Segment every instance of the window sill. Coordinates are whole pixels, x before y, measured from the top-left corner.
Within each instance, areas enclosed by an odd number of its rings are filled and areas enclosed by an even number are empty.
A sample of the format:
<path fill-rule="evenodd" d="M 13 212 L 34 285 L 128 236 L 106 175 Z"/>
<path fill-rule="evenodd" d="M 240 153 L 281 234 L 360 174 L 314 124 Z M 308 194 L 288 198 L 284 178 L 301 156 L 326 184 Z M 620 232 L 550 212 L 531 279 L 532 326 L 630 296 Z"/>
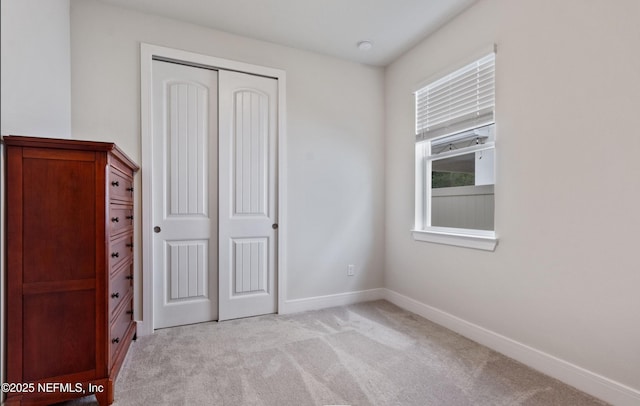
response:
<path fill-rule="evenodd" d="M 476 231 L 474 234 L 465 234 L 447 231 L 423 230 L 412 230 L 414 240 L 469 248 L 488 251 L 494 251 L 498 242 L 494 232 L 487 232 L 482 235 Z M 458 230 L 462 232 L 467 230 Z"/>

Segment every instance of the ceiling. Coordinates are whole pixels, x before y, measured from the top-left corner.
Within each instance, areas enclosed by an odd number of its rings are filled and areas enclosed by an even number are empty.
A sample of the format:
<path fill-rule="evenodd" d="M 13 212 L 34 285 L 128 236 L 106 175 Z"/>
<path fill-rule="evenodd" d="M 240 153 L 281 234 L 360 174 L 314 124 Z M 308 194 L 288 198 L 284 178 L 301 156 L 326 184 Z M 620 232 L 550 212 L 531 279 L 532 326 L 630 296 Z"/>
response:
<path fill-rule="evenodd" d="M 106 3 L 188 22 L 244 36 L 329 55 L 357 62 L 379 66 L 385 66 L 468 7 L 477 0 L 179 0 L 100 0 Z M 372 49 L 364 51 L 358 49 L 357 42 L 367 39 L 373 43 Z"/>

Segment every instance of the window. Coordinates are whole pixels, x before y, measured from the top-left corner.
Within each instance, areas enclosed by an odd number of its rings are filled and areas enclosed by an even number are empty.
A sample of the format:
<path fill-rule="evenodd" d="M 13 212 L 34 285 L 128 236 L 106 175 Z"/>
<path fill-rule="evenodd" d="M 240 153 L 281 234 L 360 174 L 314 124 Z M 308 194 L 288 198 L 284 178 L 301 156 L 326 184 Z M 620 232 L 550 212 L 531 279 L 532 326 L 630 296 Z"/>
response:
<path fill-rule="evenodd" d="M 416 240 L 433 242 L 489 250 L 494 250 L 497 243 L 494 226 L 495 140 L 494 94 L 495 84 L 495 53 L 491 52 L 481 58 L 430 83 L 415 92 L 416 120 L 416 210 L 413 234 Z"/>

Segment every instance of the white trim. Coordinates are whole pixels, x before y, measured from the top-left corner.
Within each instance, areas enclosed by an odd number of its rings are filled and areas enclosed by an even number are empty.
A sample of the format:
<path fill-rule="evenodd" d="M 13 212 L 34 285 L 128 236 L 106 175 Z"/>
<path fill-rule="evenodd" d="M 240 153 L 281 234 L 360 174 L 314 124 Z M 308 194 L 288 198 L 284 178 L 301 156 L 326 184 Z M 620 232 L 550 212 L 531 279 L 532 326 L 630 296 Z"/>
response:
<path fill-rule="evenodd" d="M 640 404 L 640 391 L 591 371 L 534 348 L 448 313 L 386 288 L 373 289 L 282 301 L 279 311 L 280 314 L 289 314 L 384 299 L 406 310 L 414 313 L 520 362 L 534 369 L 559 380 L 595 397 L 618 406 L 632 406 Z"/>
<path fill-rule="evenodd" d="M 432 222 L 432 199 L 433 191 L 431 182 L 432 162 L 444 159 L 473 153 L 486 150 L 495 150 L 495 141 L 491 141 L 433 155 L 431 150 L 433 142 L 450 137 L 450 134 L 427 140 L 418 141 L 415 145 L 415 218 L 412 232 L 413 240 L 490 251 L 494 251 L 498 242 L 495 231 L 491 230 L 466 229 L 460 228 L 431 226 Z M 496 123 L 488 125 L 493 128 Z M 494 134 L 492 128 L 490 134 Z"/>
<path fill-rule="evenodd" d="M 412 230 L 412 233 L 414 240 L 462 247 L 490 251 L 494 251 L 499 240 L 493 235 L 483 235 L 459 234 L 426 229 L 424 230 Z M 465 231 L 478 231 L 476 230 L 462 230 Z M 488 232 L 492 234 L 494 232 Z"/>
<path fill-rule="evenodd" d="M 429 320 L 441 325 L 541 372 L 568 384 L 584 392 L 618 406 L 631 406 L 640 404 L 640 391 L 539 350 L 472 323 L 453 315 L 405 296 L 389 289 L 383 289 L 385 299 L 404 309 L 417 314 Z"/>
<path fill-rule="evenodd" d="M 153 222 L 152 211 L 152 203 L 151 170 L 146 168 L 152 168 L 152 116 L 151 112 L 152 106 L 152 64 L 153 50 L 145 44 L 141 44 L 140 52 L 141 76 L 141 163 L 140 168 L 142 184 L 142 219 L 141 223 L 142 233 L 141 243 L 142 249 L 142 317 L 137 324 L 137 334 L 141 336 L 153 334 L 153 297 L 152 246 L 153 236 L 147 226 L 152 226 Z M 137 294 L 137 289 L 134 293 L 134 298 Z M 139 315 L 134 315 L 137 320 Z"/>
<path fill-rule="evenodd" d="M 305 298 L 300 299 L 286 300 L 280 310 L 280 314 L 288 314 L 312 310 L 316 310 L 333 307 L 348 305 L 356 303 L 383 299 L 385 295 L 385 289 L 381 288 L 349 292 L 330 295 Z"/>
<path fill-rule="evenodd" d="M 142 274 L 143 285 L 142 290 L 142 321 L 138 321 L 138 334 L 142 336 L 153 334 L 153 263 L 151 242 L 153 238 L 152 231 L 153 223 L 151 197 L 152 193 L 151 173 L 152 163 L 152 134 L 153 128 L 151 107 L 152 99 L 152 58 L 155 56 L 188 63 L 270 77 L 278 79 L 278 225 L 279 223 L 277 268 L 278 288 L 277 292 L 279 309 L 285 303 L 286 283 L 286 203 L 287 199 L 286 190 L 287 170 L 286 161 L 286 72 L 283 70 L 224 59 L 207 55 L 154 45 L 141 43 L 140 48 L 141 84 L 141 95 L 142 187 L 142 251 L 143 255 Z"/>
<path fill-rule="evenodd" d="M 278 209 L 278 215 L 277 220 L 278 224 L 277 253 L 276 264 L 277 262 L 277 290 L 278 312 L 280 313 L 285 306 L 286 296 L 287 265 L 286 244 L 287 229 L 288 224 L 286 215 L 287 211 L 287 184 L 288 176 L 286 125 L 286 76 L 284 72 L 278 78 L 278 154 L 277 158 L 278 166 L 278 179 L 277 183 L 278 195 L 277 203 Z"/>

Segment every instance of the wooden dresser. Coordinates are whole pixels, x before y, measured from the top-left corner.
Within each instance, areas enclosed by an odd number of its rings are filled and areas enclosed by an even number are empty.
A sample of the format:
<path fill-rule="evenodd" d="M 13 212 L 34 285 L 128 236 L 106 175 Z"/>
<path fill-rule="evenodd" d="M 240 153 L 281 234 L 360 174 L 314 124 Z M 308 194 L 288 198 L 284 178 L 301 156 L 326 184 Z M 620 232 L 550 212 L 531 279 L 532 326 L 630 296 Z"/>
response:
<path fill-rule="evenodd" d="M 133 177 L 138 168 L 114 143 L 8 136 L 3 139 L 6 151 L 6 195 L 7 289 L 6 294 L 7 368 L 6 379 L 12 390 L 7 396 L 7 404 L 49 404 L 94 393 L 102 406 L 113 402 L 114 382 L 130 344 L 136 333 L 136 325 L 133 319 Z"/>

